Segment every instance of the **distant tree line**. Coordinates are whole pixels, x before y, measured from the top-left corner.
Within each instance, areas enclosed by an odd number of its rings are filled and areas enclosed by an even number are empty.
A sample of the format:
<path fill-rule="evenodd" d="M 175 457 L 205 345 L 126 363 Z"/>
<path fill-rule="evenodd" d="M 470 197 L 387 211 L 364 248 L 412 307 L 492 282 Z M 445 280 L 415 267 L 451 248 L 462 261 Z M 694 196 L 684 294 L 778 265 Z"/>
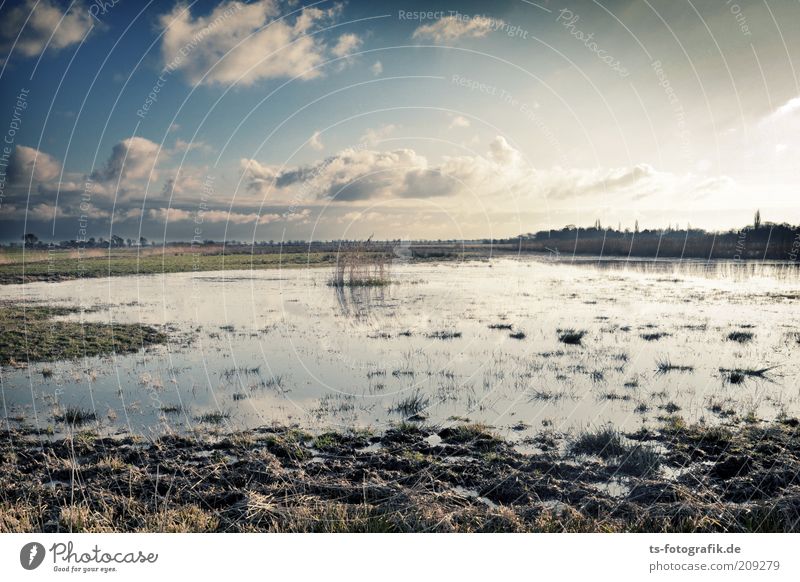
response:
<path fill-rule="evenodd" d="M 800 249 L 800 226 L 762 222 L 761 213 L 757 210 L 752 224 L 738 230 L 733 229 L 722 232 L 712 232 L 690 227 L 668 226 L 662 229 L 651 229 L 639 230 L 637 221 L 633 229 L 605 228 L 597 220 L 592 227 L 579 227 L 569 225 L 559 230 L 542 231 L 521 235 L 514 239 L 508 239 L 499 242 L 517 245 L 521 251 L 536 251 L 566 254 L 617 256 L 724 259 L 760 259 L 797 260 Z"/>
<path fill-rule="evenodd" d="M 80 248 L 113 248 L 136 247 L 144 247 L 150 244 L 147 238 L 141 236 L 139 239 L 123 238 L 117 235 L 113 235 L 108 239 L 101 237 L 92 237 L 86 240 L 64 240 L 57 242 L 44 242 L 34 233 L 26 233 L 22 238 L 23 246 L 27 248 Z M 14 243 L 9 243 L 11 247 L 18 246 Z"/>

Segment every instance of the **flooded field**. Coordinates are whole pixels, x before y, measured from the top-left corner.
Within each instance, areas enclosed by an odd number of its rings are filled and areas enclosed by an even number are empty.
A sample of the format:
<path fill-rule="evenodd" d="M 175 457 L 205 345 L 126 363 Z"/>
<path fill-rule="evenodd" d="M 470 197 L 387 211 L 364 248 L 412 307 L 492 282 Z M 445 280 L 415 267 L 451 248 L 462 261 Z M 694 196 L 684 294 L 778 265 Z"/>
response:
<path fill-rule="evenodd" d="M 543 429 L 567 432 L 610 423 L 624 431 L 653 425 L 671 416 L 714 423 L 733 415 L 767 420 L 800 413 L 800 338 L 797 317 L 800 277 L 796 268 L 778 263 L 581 260 L 575 263 L 528 258 L 459 263 L 394 265 L 391 285 L 381 287 L 329 287 L 330 269 L 180 273 L 0 287 L 0 299 L 82 307 L 82 312 L 61 317 L 76 321 L 150 324 L 169 334 L 169 343 L 132 354 L 2 368 L 2 424 L 66 431 L 65 410 L 85 411 L 87 426 L 103 432 L 156 435 L 201 426 L 240 429 L 272 424 L 297 424 L 311 431 L 368 427 L 380 432 L 406 419 L 444 427 L 463 420 L 485 423 L 515 441 Z"/>

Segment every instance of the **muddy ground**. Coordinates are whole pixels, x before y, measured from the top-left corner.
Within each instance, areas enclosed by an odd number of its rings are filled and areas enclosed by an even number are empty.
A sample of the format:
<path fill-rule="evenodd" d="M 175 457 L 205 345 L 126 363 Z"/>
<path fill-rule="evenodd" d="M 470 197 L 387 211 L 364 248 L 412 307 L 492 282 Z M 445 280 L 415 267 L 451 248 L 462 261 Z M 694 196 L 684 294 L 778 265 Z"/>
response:
<path fill-rule="evenodd" d="M 624 435 L 605 429 L 575 437 L 544 431 L 521 447 L 503 440 L 481 425 L 463 425 L 447 428 L 422 427 L 407 423 L 379 435 L 362 432 L 310 435 L 296 428 L 268 427 L 232 435 L 210 432 L 188 436 L 167 436 L 152 440 L 130 437 L 103 437 L 79 430 L 67 438 L 53 438 L 27 430 L 5 431 L 0 438 L 0 531 L 44 532 L 73 531 L 276 531 L 280 532 L 343 531 L 376 532 L 661 531 L 800 532 L 800 440 L 796 418 L 766 423 L 737 421 L 725 427 L 686 426 L 676 417 L 659 429 Z"/>

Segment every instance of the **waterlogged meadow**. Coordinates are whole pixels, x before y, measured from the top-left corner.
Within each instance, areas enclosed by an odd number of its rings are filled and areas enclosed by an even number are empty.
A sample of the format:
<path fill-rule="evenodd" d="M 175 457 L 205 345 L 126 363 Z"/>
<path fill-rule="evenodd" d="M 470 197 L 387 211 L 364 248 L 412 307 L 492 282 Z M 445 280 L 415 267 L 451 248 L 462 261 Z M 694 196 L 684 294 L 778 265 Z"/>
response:
<path fill-rule="evenodd" d="M 796 323 L 800 277 L 795 267 L 778 263 L 645 261 L 553 261 L 536 257 L 458 263 L 393 265 L 390 285 L 330 286 L 330 268 L 182 273 L 4 286 L 0 290 L 1 300 L 80 309 L 59 310 L 53 321 L 148 325 L 167 335 L 167 342 L 135 352 L 48 362 L 15 361 L 2 369 L 2 415 L 7 428 L 30 427 L 61 433 L 85 427 L 103 432 L 153 435 L 213 427 L 236 430 L 274 424 L 297 425 L 311 432 L 368 428 L 380 433 L 405 421 L 445 427 L 469 422 L 486 424 L 513 442 L 523 443 L 544 429 L 571 434 L 608 424 L 626 431 L 673 421 L 719 423 L 730 417 L 770 419 L 800 414 L 800 329 Z"/>

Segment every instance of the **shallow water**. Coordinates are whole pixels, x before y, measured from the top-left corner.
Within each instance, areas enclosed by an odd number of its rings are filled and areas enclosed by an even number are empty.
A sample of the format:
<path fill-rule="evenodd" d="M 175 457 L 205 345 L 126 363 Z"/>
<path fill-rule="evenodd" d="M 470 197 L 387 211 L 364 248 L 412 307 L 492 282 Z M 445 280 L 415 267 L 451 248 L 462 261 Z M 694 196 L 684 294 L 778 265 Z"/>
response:
<path fill-rule="evenodd" d="M 797 318 L 800 276 L 794 266 L 738 262 L 612 261 L 586 259 L 576 262 L 523 258 L 461 263 L 396 265 L 391 273 L 396 283 L 384 288 L 333 289 L 326 284 L 331 272 L 324 269 L 187 273 L 33 284 L 0 287 L 0 299 L 24 299 L 101 309 L 69 317 L 89 321 L 139 322 L 167 327 L 172 342 L 143 353 L 30 366 L 29 370 L 2 369 L 3 423 L 65 429 L 53 419 L 61 406 L 76 405 L 96 412 L 101 430 L 152 434 L 204 425 L 203 414 L 221 411 L 223 428 L 238 429 L 273 423 L 297 423 L 312 430 L 369 426 L 379 431 L 413 412 L 395 408 L 413 396 L 427 421 L 444 425 L 463 418 L 492 425 L 505 434 L 520 438 L 545 426 L 558 432 L 609 422 L 630 430 L 675 412 L 687 420 L 719 421 L 719 410 L 765 418 L 800 413 L 799 351 Z M 770 368 L 766 378 L 749 378 L 742 384 L 728 384 L 719 368 Z M 560 344 L 558 329 L 586 329 L 581 345 Z M 753 333 L 753 340 L 742 344 L 726 338 L 734 330 Z M 657 363 L 667 361 L 693 370 L 659 373 Z M 512 330 L 489 328 L 494 324 L 512 325 Z M 51 378 L 42 377 L 43 367 L 55 371 Z M 526 337 L 516 340 L 509 335 L 520 330 Z"/>

